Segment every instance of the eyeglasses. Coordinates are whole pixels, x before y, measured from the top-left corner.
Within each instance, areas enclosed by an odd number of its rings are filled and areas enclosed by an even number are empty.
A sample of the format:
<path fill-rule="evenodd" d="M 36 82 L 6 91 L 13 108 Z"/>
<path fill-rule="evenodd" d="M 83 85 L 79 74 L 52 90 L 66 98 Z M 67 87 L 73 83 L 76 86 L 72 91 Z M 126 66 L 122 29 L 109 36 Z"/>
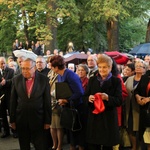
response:
<path fill-rule="evenodd" d="M 143 66 L 135 66 L 135 68 L 144 68 L 145 70 L 145 67 Z"/>
<path fill-rule="evenodd" d="M 35 62 L 38 63 L 43 63 L 45 62 L 39 61 Z"/>
<path fill-rule="evenodd" d="M 35 66 L 31 66 L 33 67 L 27 68 L 21 67 L 21 70 L 24 71 L 29 71 Z"/>

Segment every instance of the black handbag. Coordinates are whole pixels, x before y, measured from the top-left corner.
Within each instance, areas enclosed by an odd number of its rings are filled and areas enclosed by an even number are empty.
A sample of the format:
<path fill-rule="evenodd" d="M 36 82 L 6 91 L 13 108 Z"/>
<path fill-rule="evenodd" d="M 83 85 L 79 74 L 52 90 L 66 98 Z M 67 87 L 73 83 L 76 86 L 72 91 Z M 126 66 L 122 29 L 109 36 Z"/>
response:
<path fill-rule="evenodd" d="M 72 131 L 77 131 L 81 130 L 82 126 L 80 120 L 80 118 L 78 110 L 74 108 L 64 107 L 63 106 L 60 116 L 60 122 L 61 126 Z"/>
<path fill-rule="evenodd" d="M 70 97 L 71 95 L 72 97 L 72 92 L 67 82 L 56 82 L 55 85 L 56 95 L 56 99 L 66 99 Z"/>

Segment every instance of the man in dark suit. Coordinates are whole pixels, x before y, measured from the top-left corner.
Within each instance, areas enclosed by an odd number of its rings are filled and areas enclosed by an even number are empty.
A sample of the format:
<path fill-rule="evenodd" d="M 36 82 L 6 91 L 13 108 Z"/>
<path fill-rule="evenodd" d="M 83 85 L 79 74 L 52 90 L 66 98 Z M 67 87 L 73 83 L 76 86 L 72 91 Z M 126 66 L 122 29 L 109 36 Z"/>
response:
<path fill-rule="evenodd" d="M 10 135 L 10 131 L 7 117 L 8 113 L 7 112 L 7 109 L 9 113 L 10 94 L 11 92 L 11 83 L 12 83 L 11 79 L 13 78 L 14 74 L 14 70 L 10 68 L 7 67 L 6 63 L 6 59 L 4 57 L 0 57 L 0 96 L 4 95 L 4 96 L 1 100 L 0 110 L 0 114 L 2 119 L 2 126 L 4 129 L 3 133 L 2 134 L 1 138 L 4 138 Z"/>
<path fill-rule="evenodd" d="M 47 76 L 50 70 L 51 69 L 47 68 L 47 64 L 45 58 L 42 56 L 38 56 L 36 59 L 36 71 L 43 74 L 43 75 Z"/>
<path fill-rule="evenodd" d="M 87 74 L 88 78 L 89 78 L 93 76 L 94 76 L 94 75 L 97 71 L 98 70 L 97 67 L 97 61 L 96 63 L 97 57 L 94 55 L 89 55 L 87 60 L 87 64 L 89 69 L 88 76 Z"/>
<path fill-rule="evenodd" d="M 21 150 L 30 150 L 30 142 L 32 142 L 36 150 L 47 150 L 48 148 L 45 143 L 46 139 L 45 136 L 44 131 L 50 127 L 51 117 L 50 87 L 49 85 L 48 78 L 42 75 L 37 72 L 35 74 L 35 61 L 32 60 L 28 58 L 22 62 L 21 65 L 22 74 L 20 74 L 13 78 L 10 106 L 10 122 L 13 129 L 17 129 L 20 147 Z"/>
<path fill-rule="evenodd" d="M 51 69 L 47 68 L 47 64 L 45 58 L 42 56 L 38 56 L 36 59 L 36 72 L 40 73 L 47 77 L 48 74 L 50 70 Z M 50 149 L 53 145 L 52 138 L 50 133 L 50 129 L 46 130 L 45 129 L 45 134 L 47 137 L 47 144 Z"/>

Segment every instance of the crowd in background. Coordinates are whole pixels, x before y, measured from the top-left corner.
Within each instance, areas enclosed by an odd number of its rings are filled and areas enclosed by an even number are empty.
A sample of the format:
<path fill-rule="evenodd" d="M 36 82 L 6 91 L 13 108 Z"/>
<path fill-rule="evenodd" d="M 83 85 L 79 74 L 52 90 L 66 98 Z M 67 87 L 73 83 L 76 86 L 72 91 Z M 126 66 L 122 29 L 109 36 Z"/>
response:
<path fill-rule="evenodd" d="M 121 65 L 117 64 L 112 58 L 104 54 L 91 54 L 91 52 L 87 52 L 88 57 L 86 63 L 82 64 L 78 64 L 70 63 L 66 64 L 63 57 L 63 52 L 59 53 L 57 49 L 54 50 L 52 55 L 50 50 L 47 50 L 45 54 L 47 57 L 43 57 L 44 53 L 41 46 L 38 42 L 29 46 L 27 42 L 24 48 L 20 42 L 19 44 L 17 39 L 13 45 L 13 50 L 25 48 L 26 50 L 31 50 L 38 55 L 35 61 L 35 72 L 42 74 L 50 80 L 48 82 L 50 87 L 51 111 L 52 112 L 51 117 L 50 129 L 46 135 L 48 140 L 47 141 L 48 148 L 55 150 L 62 150 L 63 146 L 63 138 L 65 133 L 68 138 L 68 143 L 70 143 L 70 150 L 101 150 L 99 149 L 108 150 L 117 150 L 121 149 L 138 150 L 150 150 L 150 118 L 146 118 L 145 114 L 145 110 L 150 111 L 150 84 L 149 80 L 150 56 L 146 55 L 144 59 L 134 58 L 128 60 L 127 64 Z M 1 76 L 0 87 L 1 97 L 4 93 L 4 98 L 1 99 L 0 116 L 2 120 L 1 128 L 3 128 L 1 139 L 9 136 L 12 131 L 14 138 L 18 137 L 18 132 L 16 128 L 13 128 L 10 132 L 10 123 L 7 117 L 10 113 L 10 99 L 12 84 L 12 79 L 27 70 L 28 68 L 21 67 L 26 58 L 22 57 L 17 58 L 13 55 L 7 58 L 7 62 L 5 57 L 0 57 L 0 68 Z M 68 106 L 70 101 L 73 101 L 76 108 L 79 112 L 82 125 L 82 130 L 74 132 L 66 130 L 60 123 L 60 110 L 62 106 Z M 67 82 L 69 85 L 73 93 L 69 99 L 56 99 L 55 86 L 55 82 Z M 120 143 L 120 137 L 119 132 L 122 127 L 126 128 L 130 138 L 131 146 L 125 149 Z M 105 109 L 101 112 L 99 105 L 100 100 L 103 102 Z M 31 140 L 30 142 L 36 146 L 35 142 Z"/>

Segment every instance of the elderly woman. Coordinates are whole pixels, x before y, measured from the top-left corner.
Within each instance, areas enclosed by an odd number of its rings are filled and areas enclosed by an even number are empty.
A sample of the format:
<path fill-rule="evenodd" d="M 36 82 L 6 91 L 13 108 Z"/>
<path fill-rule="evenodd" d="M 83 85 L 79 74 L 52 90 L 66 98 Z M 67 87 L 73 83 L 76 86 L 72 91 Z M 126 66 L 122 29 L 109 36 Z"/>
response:
<path fill-rule="evenodd" d="M 132 146 L 132 150 L 136 150 L 138 149 L 137 147 L 139 144 L 137 140 L 138 139 L 137 137 L 139 129 L 139 106 L 136 101 L 134 95 L 134 91 L 136 88 L 140 80 L 142 75 L 145 74 L 146 70 L 146 63 L 142 60 L 137 60 L 135 63 L 135 75 L 132 76 L 127 79 L 125 83 L 126 88 L 128 92 L 128 97 L 126 98 L 125 105 L 125 111 L 126 113 L 124 119 L 125 117 L 125 126 L 127 127 L 128 131 Z"/>
<path fill-rule="evenodd" d="M 51 69 L 56 73 L 58 74 L 58 82 L 67 82 L 72 92 L 72 95 L 67 99 L 58 99 L 58 104 L 61 106 L 66 106 L 71 103 L 73 102 L 73 103 L 75 107 L 78 111 L 80 116 L 81 122 L 82 124 L 83 116 L 82 118 L 83 110 L 83 103 L 82 96 L 84 92 L 82 86 L 80 79 L 77 74 L 70 70 L 65 67 L 65 63 L 63 57 L 58 55 L 54 56 L 53 56 L 50 61 L 51 65 Z M 84 132 L 84 128 L 82 125 L 82 129 L 79 131 L 74 131 L 74 132 L 70 130 L 70 150 L 75 150 L 75 148 L 78 144 L 79 147 L 79 150 L 83 150 L 84 148 L 84 141 L 85 135 L 83 134 Z"/>
<path fill-rule="evenodd" d="M 112 68 L 112 59 L 108 56 L 104 54 L 100 54 L 97 60 L 98 69 L 98 73 L 94 76 L 89 79 L 88 87 L 87 88 L 84 95 L 88 97 L 89 105 L 89 110 L 87 128 L 87 136 L 88 150 L 100 150 L 98 149 L 107 150 L 112 149 L 112 146 L 119 144 L 119 130 L 117 116 L 117 111 L 116 107 L 121 105 L 122 103 L 122 98 L 121 81 L 119 78 L 112 76 L 111 70 Z M 104 104 L 105 110 L 101 112 L 94 113 L 95 107 L 95 103 L 96 101 L 100 101 Z M 96 95 L 99 95 L 100 99 L 96 99 Z"/>
<path fill-rule="evenodd" d="M 13 69 L 15 73 L 16 71 L 18 66 L 16 62 L 14 61 L 12 61 L 8 63 L 8 67 Z"/>
<path fill-rule="evenodd" d="M 83 89 L 85 90 L 87 86 L 88 82 L 88 80 L 89 80 L 87 76 L 88 72 L 88 66 L 85 64 L 79 64 L 77 69 L 77 73 L 81 80 Z"/>

